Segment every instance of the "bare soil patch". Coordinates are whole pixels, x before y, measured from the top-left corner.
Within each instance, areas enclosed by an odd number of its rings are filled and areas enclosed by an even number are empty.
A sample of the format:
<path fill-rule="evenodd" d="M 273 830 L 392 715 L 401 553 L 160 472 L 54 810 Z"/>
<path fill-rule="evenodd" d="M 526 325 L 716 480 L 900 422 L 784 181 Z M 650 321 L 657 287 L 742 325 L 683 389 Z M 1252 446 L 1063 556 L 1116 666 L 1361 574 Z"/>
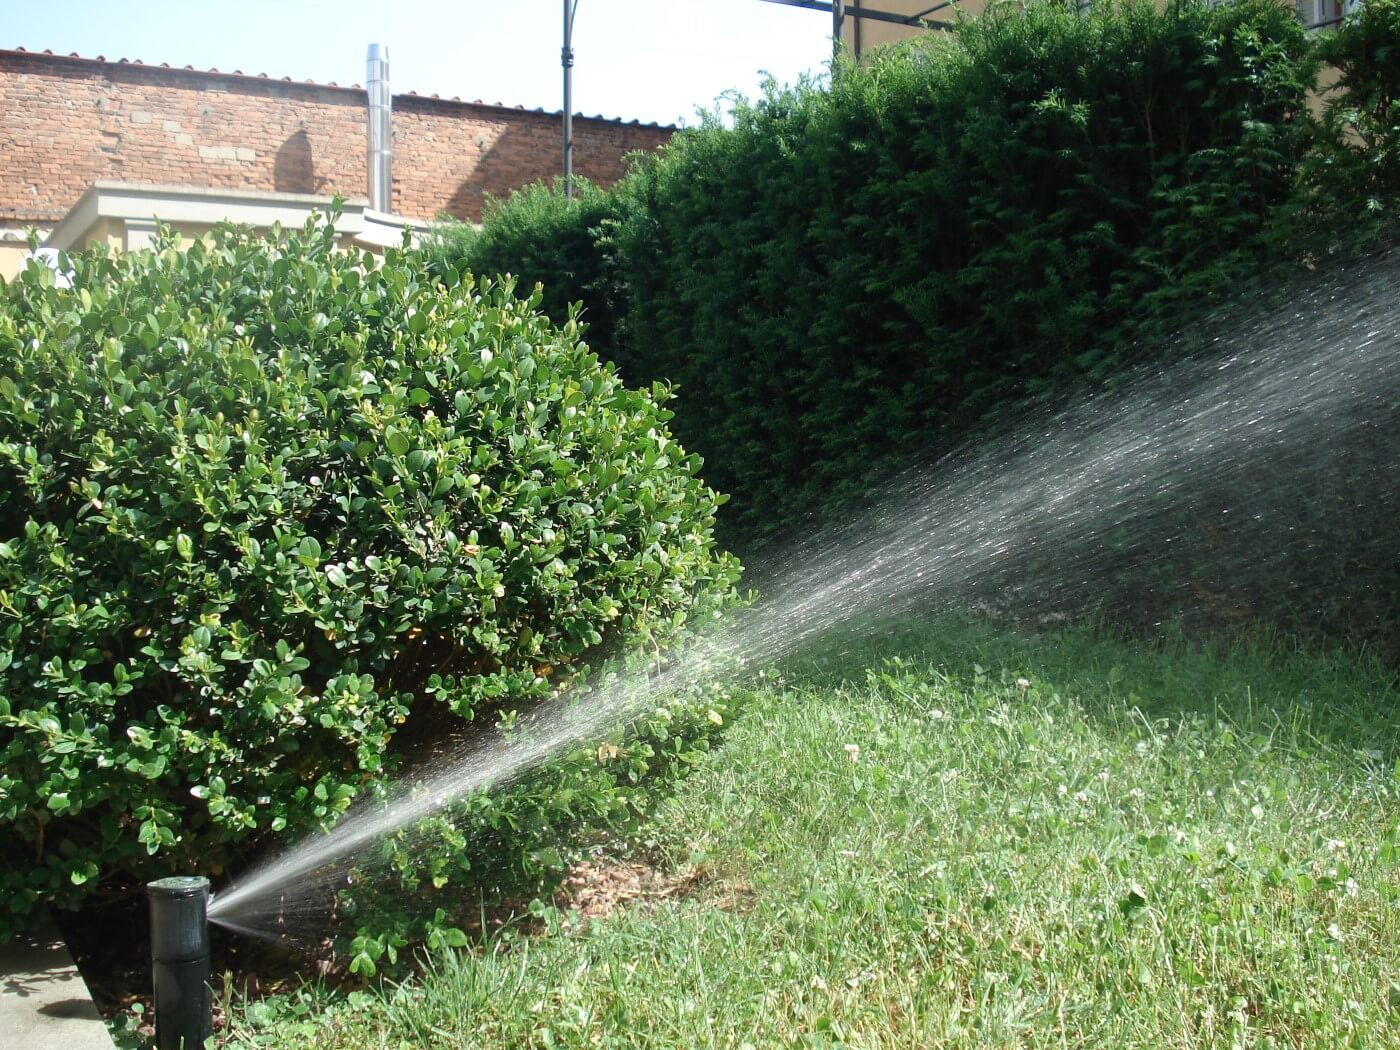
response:
<path fill-rule="evenodd" d="M 721 878 L 705 865 L 691 867 L 678 872 L 666 872 L 644 862 L 615 860 L 580 861 L 569 868 L 556 899 L 556 905 L 586 920 L 605 918 L 620 908 L 632 907 L 649 908 L 664 900 L 696 898 L 719 907 L 734 908 L 753 895 L 749 887 Z"/>

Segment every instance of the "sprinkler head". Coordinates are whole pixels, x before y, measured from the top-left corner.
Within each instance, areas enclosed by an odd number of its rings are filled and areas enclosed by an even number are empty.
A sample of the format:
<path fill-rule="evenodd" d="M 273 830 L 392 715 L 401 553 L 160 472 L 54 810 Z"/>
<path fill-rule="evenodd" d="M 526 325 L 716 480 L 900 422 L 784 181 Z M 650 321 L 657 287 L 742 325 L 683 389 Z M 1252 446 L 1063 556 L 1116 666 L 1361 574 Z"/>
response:
<path fill-rule="evenodd" d="M 210 950 L 207 917 L 210 884 L 206 878 L 177 876 L 153 881 L 146 886 L 149 901 L 156 1043 L 158 1050 L 199 1050 L 211 1033 Z"/>

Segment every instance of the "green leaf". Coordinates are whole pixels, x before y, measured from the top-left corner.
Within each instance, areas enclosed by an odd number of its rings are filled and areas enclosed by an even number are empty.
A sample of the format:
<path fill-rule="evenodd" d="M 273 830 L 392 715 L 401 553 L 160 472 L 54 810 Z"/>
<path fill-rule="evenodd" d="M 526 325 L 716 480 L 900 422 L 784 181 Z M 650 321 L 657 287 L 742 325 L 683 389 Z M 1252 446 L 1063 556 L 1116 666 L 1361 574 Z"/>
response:
<path fill-rule="evenodd" d="M 401 456 L 408 452 L 411 446 L 407 437 L 397 428 L 391 427 L 386 429 L 385 436 L 385 443 L 390 455 Z"/>

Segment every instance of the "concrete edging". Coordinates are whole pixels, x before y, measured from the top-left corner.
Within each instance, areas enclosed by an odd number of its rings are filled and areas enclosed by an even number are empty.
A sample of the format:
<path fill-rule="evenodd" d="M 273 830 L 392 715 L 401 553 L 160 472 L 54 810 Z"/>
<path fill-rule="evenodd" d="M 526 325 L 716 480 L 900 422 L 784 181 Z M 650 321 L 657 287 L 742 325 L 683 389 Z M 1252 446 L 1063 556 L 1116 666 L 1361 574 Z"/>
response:
<path fill-rule="evenodd" d="M 0 947 L 0 1045 L 15 1050 L 114 1050 L 114 1043 L 66 946 L 46 910 L 34 931 Z"/>

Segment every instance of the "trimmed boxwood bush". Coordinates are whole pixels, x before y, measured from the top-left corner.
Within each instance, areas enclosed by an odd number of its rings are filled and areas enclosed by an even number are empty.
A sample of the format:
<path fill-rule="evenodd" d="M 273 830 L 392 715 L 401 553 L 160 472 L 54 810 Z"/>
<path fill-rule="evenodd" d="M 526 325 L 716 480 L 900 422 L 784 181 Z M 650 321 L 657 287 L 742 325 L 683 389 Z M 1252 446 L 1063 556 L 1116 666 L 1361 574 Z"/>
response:
<path fill-rule="evenodd" d="M 14 930 L 40 897 L 64 904 L 159 873 L 221 872 L 268 843 L 326 825 L 385 776 L 408 738 L 420 746 L 461 730 L 464 721 L 550 696 L 596 660 L 666 636 L 731 593 L 738 567 L 710 535 L 718 498 L 666 431 L 668 389 L 630 390 L 581 343 L 573 320 L 556 327 L 505 284 L 429 268 L 417 252 L 391 249 L 383 258 L 339 249 L 329 223 L 264 238 L 227 226 L 191 246 L 112 256 L 98 249 L 65 257 L 72 285 L 33 265 L 0 291 L 0 823 L 6 846 L 0 859 L 1 935 Z M 477 826 L 505 828 L 491 842 L 505 868 L 548 839 L 548 824 L 587 807 L 575 799 L 555 806 L 535 798 L 518 841 L 508 830 L 522 821 L 475 806 Z M 618 807 L 617 791 L 658 764 L 649 745 L 611 764 L 608 784 L 588 776 L 602 812 Z"/>

